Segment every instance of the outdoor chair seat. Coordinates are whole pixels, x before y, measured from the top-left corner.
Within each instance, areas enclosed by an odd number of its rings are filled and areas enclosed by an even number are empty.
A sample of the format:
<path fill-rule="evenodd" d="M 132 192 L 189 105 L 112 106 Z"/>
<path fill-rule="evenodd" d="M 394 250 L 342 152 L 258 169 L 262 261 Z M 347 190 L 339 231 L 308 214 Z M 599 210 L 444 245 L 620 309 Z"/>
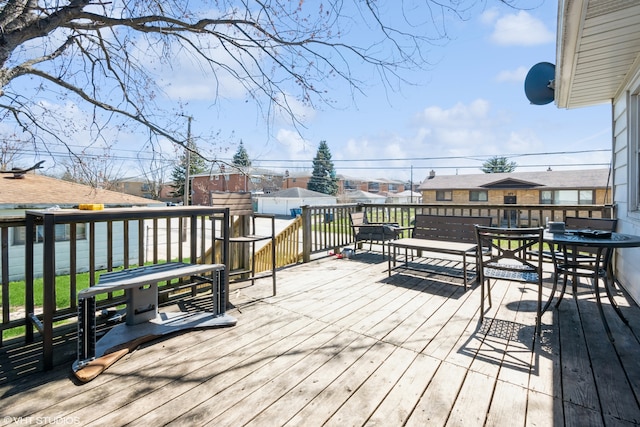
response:
<path fill-rule="evenodd" d="M 496 279 L 537 284 L 536 319 L 536 329 L 539 335 L 541 331 L 541 316 L 550 304 L 550 299 L 542 309 L 542 257 L 537 257 L 536 261 L 530 259 L 528 252 L 534 247 L 543 248 L 543 228 L 500 228 L 475 225 L 478 247 L 485 248 L 478 256 L 479 264 L 479 278 L 481 288 L 480 321 L 483 321 L 485 313 L 485 292 L 488 299 L 489 307 L 491 307 L 491 279 Z"/>

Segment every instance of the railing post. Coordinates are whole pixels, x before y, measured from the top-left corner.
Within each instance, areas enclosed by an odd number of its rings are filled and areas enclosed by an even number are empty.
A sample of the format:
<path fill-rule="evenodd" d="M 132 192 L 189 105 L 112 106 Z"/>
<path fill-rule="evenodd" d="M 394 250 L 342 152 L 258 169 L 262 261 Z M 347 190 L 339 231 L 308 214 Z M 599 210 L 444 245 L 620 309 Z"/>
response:
<path fill-rule="evenodd" d="M 311 210 L 308 205 L 301 206 L 302 210 L 301 218 L 302 216 L 302 236 L 303 262 L 305 263 L 310 262 L 311 258 L 312 244 L 312 231 Z"/>
<path fill-rule="evenodd" d="M 26 214 L 25 223 L 25 329 L 26 327 L 25 336 L 26 342 L 30 343 L 34 341 L 34 334 L 33 327 L 29 318 L 30 313 L 34 313 L 34 309 L 35 305 L 34 300 L 34 268 L 35 263 L 34 254 L 34 229 L 35 231 L 34 217 Z"/>
<path fill-rule="evenodd" d="M 51 215 L 43 215 L 44 223 L 43 264 L 43 286 L 44 290 L 43 303 L 43 352 L 44 370 L 49 370 L 53 368 L 53 321 L 56 308 L 56 294 L 55 286 L 56 282 L 55 271 L 55 218 Z"/>

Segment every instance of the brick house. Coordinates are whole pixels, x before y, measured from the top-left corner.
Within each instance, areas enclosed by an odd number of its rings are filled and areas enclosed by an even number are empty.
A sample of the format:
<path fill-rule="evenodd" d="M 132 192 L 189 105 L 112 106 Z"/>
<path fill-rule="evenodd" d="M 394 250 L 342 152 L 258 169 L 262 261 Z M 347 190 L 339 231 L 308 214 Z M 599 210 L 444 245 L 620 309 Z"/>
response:
<path fill-rule="evenodd" d="M 155 184 L 145 179 L 137 178 L 122 178 L 113 183 L 113 191 L 116 191 L 132 195 L 149 199 L 154 199 L 155 188 L 154 187 Z"/>
<path fill-rule="evenodd" d="M 284 179 L 283 174 L 265 169 L 249 167 L 245 168 L 234 168 L 231 170 L 222 169 L 211 173 L 191 176 L 192 205 L 209 205 L 209 194 L 212 192 L 248 192 L 262 194 L 269 194 L 283 189 Z"/>
<path fill-rule="evenodd" d="M 397 193 L 405 191 L 407 185 L 403 181 L 379 178 L 380 179 L 372 179 L 349 176 L 338 174 L 338 194 L 341 195 L 351 191 L 362 191 L 377 194 Z M 285 175 L 284 188 L 302 188 L 306 189 L 312 173 L 308 171 L 304 172 L 296 172 Z"/>
<path fill-rule="evenodd" d="M 434 171 L 418 186 L 418 191 L 422 193 L 422 204 L 476 204 L 497 205 L 508 204 L 531 205 L 547 205 L 562 204 L 571 205 L 594 204 L 611 204 L 612 195 L 608 168 L 587 170 L 547 171 L 482 174 L 448 175 L 437 176 Z"/>

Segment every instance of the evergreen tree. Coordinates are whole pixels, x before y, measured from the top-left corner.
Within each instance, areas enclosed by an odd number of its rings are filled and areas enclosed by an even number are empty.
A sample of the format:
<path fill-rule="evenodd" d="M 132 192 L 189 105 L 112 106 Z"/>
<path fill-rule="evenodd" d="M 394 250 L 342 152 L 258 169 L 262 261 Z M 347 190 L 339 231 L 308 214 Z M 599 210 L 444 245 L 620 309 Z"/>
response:
<path fill-rule="evenodd" d="M 330 195 L 336 195 L 338 191 L 338 182 L 331 157 L 330 151 L 326 141 L 321 141 L 317 152 L 313 162 L 313 170 L 312 175 L 308 183 L 307 188 L 310 190 Z"/>
<path fill-rule="evenodd" d="M 236 166 L 243 167 L 247 167 L 251 166 L 251 162 L 249 158 L 248 154 L 241 139 L 237 152 L 233 156 L 232 164 Z"/>
<path fill-rule="evenodd" d="M 189 175 L 191 176 L 202 173 L 206 170 L 206 161 L 194 151 L 197 151 L 197 147 L 195 143 L 189 140 L 186 145 L 188 149 L 192 150 L 187 156 L 187 150 L 184 150 L 178 162 L 175 166 L 172 172 L 172 186 L 175 190 L 170 194 L 174 197 L 184 197 L 184 190 L 187 166 L 187 159 L 189 159 Z"/>
<path fill-rule="evenodd" d="M 508 158 L 501 156 L 495 156 L 484 162 L 481 170 L 485 173 L 508 173 L 512 172 L 516 169 L 517 165 L 515 162 L 507 160 Z"/>

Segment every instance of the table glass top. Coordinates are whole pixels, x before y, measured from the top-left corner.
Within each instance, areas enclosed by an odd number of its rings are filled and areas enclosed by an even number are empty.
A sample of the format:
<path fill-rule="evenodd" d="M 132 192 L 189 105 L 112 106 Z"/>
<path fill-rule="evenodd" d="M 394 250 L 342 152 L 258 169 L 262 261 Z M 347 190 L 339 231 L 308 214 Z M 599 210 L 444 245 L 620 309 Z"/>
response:
<path fill-rule="evenodd" d="M 545 230 L 544 237 L 544 241 L 563 244 L 576 244 L 584 246 L 622 247 L 633 247 L 640 246 L 640 236 L 617 233 L 604 234 L 605 237 L 592 237 L 579 232 L 578 230 L 569 230 L 562 233 L 551 233 Z"/>

